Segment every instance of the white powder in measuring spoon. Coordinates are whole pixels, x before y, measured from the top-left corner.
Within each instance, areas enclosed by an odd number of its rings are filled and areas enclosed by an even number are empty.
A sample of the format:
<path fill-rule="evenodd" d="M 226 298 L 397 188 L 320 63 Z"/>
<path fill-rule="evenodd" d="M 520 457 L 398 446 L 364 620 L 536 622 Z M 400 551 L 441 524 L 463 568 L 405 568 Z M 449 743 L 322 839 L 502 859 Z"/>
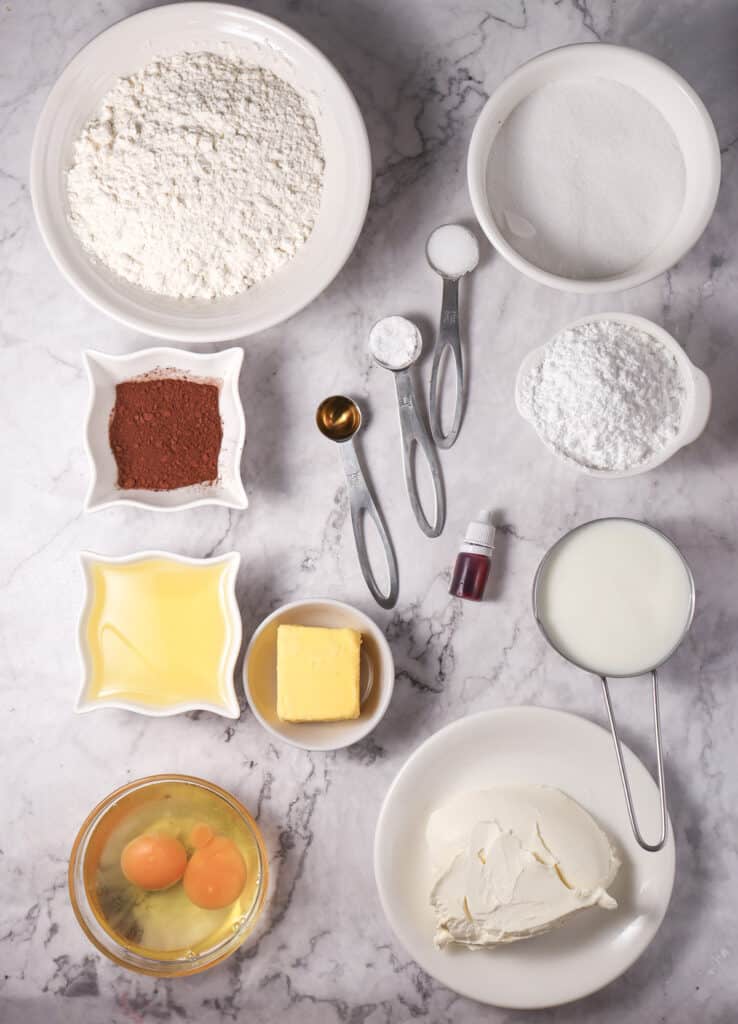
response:
<path fill-rule="evenodd" d="M 384 367 L 395 370 L 403 369 L 415 361 L 420 354 L 422 347 L 422 337 L 418 328 L 413 322 L 401 316 L 393 315 L 384 318 L 375 323 L 369 332 L 369 348 L 373 357 Z"/>
<path fill-rule="evenodd" d="M 554 82 L 534 91 L 513 110 L 494 140 L 487 170 L 487 191 L 498 228 L 517 252 L 539 268 L 566 277 L 596 279 L 631 270 L 663 241 L 680 215 L 685 189 L 685 166 L 678 140 L 662 114 L 643 95 L 618 82 L 603 78 Z"/>
<path fill-rule="evenodd" d="M 648 460 L 672 441 L 680 428 L 685 397 L 685 388 L 677 361 L 659 340 L 634 326 L 604 319 L 574 326 L 559 333 L 545 346 L 540 360 L 519 383 L 518 400 L 522 412 L 530 420 L 545 443 L 559 454 L 589 468 L 621 471 L 633 468 Z"/>
<path fill-rule="evenodd" d="M 84 127 L 74 147 L 74 161 L 67 178 L 70 224 L 86 250 L 117 275 L 148 291 L 176 298 L 215 299 L 236 295 L 273 274 L 293 256 L 310 235 L 319 210 L 324 166 L 320 135 L 307 103 L 290 85 L 265 68 L 247 65 L 242 60 L 205 52 L 180 54 L 153 62 L 128 78 L 120 79 L 103 100 L 98 112 Z"/>

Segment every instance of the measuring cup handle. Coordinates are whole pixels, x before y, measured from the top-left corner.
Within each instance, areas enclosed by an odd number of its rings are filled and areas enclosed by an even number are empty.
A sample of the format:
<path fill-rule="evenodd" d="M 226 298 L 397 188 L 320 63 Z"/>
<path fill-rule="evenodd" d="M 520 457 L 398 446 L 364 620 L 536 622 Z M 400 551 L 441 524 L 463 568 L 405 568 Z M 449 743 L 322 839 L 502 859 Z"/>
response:
<path fill-rule="evenodd" d="M 464 410 L 465 381 L 459 329 L 458 297 L 459 281 L 444 278 L 439 333 L 435 346 L 430 383 L 430 396 L 429 400 L 431 429 L 433 438 L 438 447 L 444 449 L 450 448 L 456 441 L 460 428 Z M 441 417 L 441 402 L 440 375 L 443 356 L 447 348 L 451 350 L 455 368 L 456 388 L 454 412 L 452 424 L 447 434 L 443 433 Z"/>
<path fill-rule="evenodd" d="M 399 583 L 397 561 L 392 543 L 382 516 L 374 500 L 360 466 L 353 442 L 349 441 L 340 445 L 349 497 L 352 524 L 355 542 L 360 568 L 365 581 L 375 601 L 382 607 L 388 609 L 393 607 L 398 599 Z M 377 582 L 370 562 L 365 535 L 365 516 L 371 517 L 382 541 L 389 577 L 389 592 L 385 594 Z"/>
<path fill-rule="evenodd" d="M 630 787 L 622 753 L 620 739 L 618 734 L 607 679 L 604 675 L 600 677 L 622 785 L 624 793 L 628 815 L 633 833 L 640 847 L 649 852 L 657 852 L 662 849 L 666 841 L 668 825 L 663 757 L 660 721 L 657 676 L 656 671 L 651 671 L 655 742 L 656 746 L 658 785 L 661 821 L 659 838 L 656 843 L 649 843 L 644 840 L 637 822 Z"/>
<path fill-rule="evenodd" d="M 431 538 L 439 537 L 445 524 L 446 510 L 445 494 L 439 461 L 436 449 L 418 413 L 413 390 L 412 379 L 408 370 L 395 372 L 395 378 L 399 407 L 403 449 L 403 467 L 409 499 L 418 524 L 425 535 Z M 422 508 L 413 465 L 414 450 L 416 446 L 421 450 L 427 462 L 433 484 L 434 500 L 434 522 L 430 522 Z"/>

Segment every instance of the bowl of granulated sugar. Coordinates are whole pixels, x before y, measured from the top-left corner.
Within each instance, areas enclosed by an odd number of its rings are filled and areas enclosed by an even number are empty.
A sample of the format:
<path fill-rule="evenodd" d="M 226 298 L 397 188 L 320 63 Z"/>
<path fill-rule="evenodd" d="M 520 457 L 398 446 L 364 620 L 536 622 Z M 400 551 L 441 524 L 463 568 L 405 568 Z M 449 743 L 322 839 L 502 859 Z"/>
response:
<path fill-rule="evenodd" d="M 521 362 L 516 381 L 515 400 L 519 413 L 534 429 L 548 449 L 575 469 L 593 477 L 619 478 L 633 476 L 655 469 L 700 436 L 708 422 L 711 406 L 711 386 L 706 374 L 692 363 L 678 342 L 660 326 L 638 315 L 605 313 L 581 318 L 558 332 L 545 344 L 535 349 Z"/>
<path fill-rule="evenodd" d="M 649 55 L 624 47 L 594 43 L 566 46 L 542 54 L 519 67 L 499 85 L 482 110 L 473 133 L 468 154 L 468 183 L 475 214 L 490 241 L 513 266 L 538 282 L 566 291 L 588 293 L 621 290 L 643 283 L 675 265 L 701 236 L 714 210 L 720 182 L 720 153 L 716 132 L 706 108 L 691 86 L 667 65 Z"/>

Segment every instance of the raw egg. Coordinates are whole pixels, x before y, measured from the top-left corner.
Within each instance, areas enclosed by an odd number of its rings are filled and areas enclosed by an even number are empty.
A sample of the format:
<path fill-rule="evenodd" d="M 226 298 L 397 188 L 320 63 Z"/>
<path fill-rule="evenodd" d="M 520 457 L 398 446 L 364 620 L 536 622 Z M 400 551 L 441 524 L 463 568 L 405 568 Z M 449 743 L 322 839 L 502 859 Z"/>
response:
<path fill-rule="evenodd" d="M 175 838 L 164 835 L 144 834 L 129 842 L 122 851 L 120 863 L 123 874 L 130 883 L 148 891 L 154 891 L 166 889 L 178 882 L 184 874 L 187 864 L 187 855 L 184 846 Z"/>
<path fill-rule="evenodd" d="M 189 837 L 190 844 L 197 849 L 201 848 L 208 844 L 214 837 L 214 833 L 210 826 L 202 822 L 197 824 L 193 827 Z"/>
<path fill-rule="evenodd" d="M 186 867 L 183 878 L 184 889 L 191 902 L 203 909 L 221 909 L 233 903 L 240 896 L 246 881 L 246 866 L 238 848 L 232 840 L 224 836 L 216 836 L 203 846 L 195 850 Z"/>

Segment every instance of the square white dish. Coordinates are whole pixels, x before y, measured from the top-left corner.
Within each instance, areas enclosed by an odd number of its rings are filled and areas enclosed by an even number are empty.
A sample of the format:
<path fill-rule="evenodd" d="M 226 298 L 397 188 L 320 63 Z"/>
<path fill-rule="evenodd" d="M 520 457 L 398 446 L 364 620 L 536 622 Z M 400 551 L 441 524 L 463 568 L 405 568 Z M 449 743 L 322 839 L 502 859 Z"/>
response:
<path fill-rule="evenodd" d="M 105 556 L 86 551 L 80 552 L 80 560 L 83 576 L 84 593 L 77 634 L 78 653 L 82 666 L 82 674 L 75 712 L 82 713 L 108 708 L 127 710 L 150 717 L 166 717 L 198 710 L 202 710 L 233 719 L 239 718 L 240 709 L 235 690 L 234 671 L 242 641 L 242 622 L 235 594 L 236 579 L 241 556 L 235 551 L 217 557 L 195 558 L 158 550 L 146 550 L 123 556 Z M 91 571 L 95 565 L 127 565 L 152 559 L 161 559 L 182 565 L 195 566 L 208 566 L 223 564 L 227 566 L 222 611 L 229 628 L 229 641 L 222 657 L 224 688 L 222 703 L 217 704 L 204 701 L 187 701 L 175 705 L 163 704 L 146 704 L 91 696 L 89 692 L 92 664 L 86 633 L 87 623 L 92 610 L 94 593 Z"/>
<path fill-rule="evenodd" d="M 85 448 L 89 459 L 91 476 L 84 507 L 86 511 L 98 511 L 116 504 L 124 504 L 160 511 L 181 510 L 209 504 L 244 510 L 249 504 L 240 474 L 240 464 L 245 438 L 245 419 L 238 386 L 243 356 L 242 348 L 233 348 L 210 354 L 198 354 L 158 346 L 118 357 L 87 349 L 83 357 L 90 388 L 88 410 L 85 429 Z M 168 491 L 140 490 L 123 490 L 117 486 L 118 470 L 109 440 L 109 423 L 115 402 L 116 384 L 163 370 L 171 370 L 174 376 L 220 381 L 219 407 L 223 431 L 218 467 L 219 477 L 213 484 L 200 484 Z"/>

